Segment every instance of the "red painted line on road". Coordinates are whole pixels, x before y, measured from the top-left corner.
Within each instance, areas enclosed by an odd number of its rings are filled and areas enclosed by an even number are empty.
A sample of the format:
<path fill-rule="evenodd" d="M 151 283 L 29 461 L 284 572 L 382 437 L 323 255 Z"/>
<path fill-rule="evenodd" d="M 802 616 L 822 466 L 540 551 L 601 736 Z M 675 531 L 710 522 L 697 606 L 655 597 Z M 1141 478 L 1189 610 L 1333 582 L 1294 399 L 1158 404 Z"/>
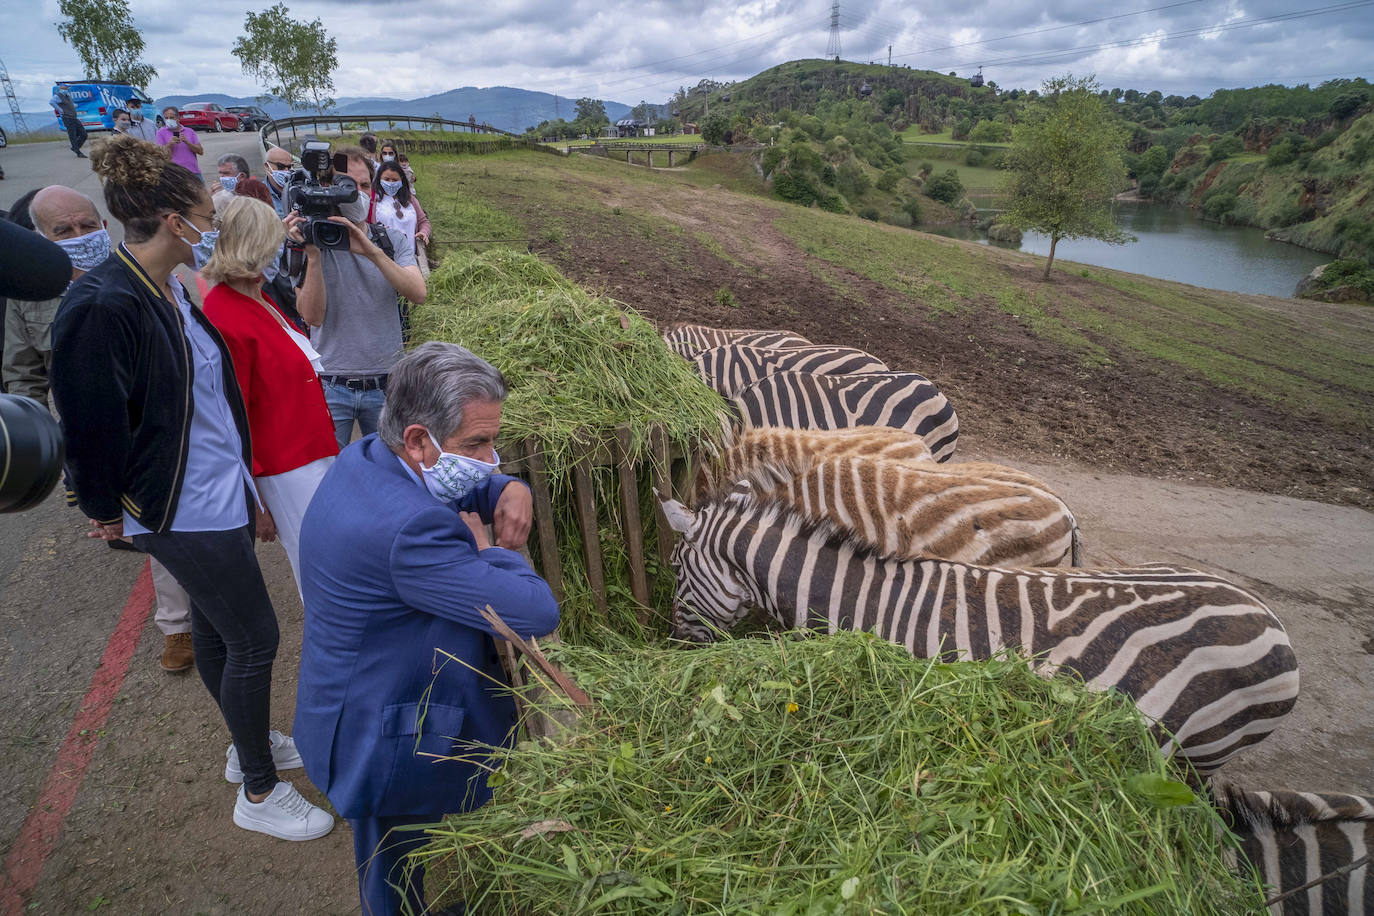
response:
<path fill-rule="evenodd" d="M 31 810 L 5 860 L 3 875 L 0 879 L 0 915 L 19 916 L 24 909 L 26 897 L 34 890 L 83 782 L 98 741 L 129 667 L 140 636 L 153 605 L 155 596 L 149 565 L 146 561 L 127 599 L 121 616 L 103 654 L 90 686 L 49 771 L 37 801 Z"/>

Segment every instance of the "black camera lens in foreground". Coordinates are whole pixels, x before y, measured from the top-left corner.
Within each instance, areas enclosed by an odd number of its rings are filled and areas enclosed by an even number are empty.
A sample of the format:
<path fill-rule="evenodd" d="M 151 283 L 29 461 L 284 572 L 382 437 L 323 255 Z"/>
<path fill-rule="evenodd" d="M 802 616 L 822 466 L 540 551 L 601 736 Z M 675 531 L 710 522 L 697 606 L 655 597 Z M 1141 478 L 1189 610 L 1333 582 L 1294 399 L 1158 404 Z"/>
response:
<path fill-rule="evenodd" d="M 58 424 L 45 407 L 31 399 L 15 395 L 0 395 L 0 513 L 13 513 L 31 508 L 46 498 L 60 477 L 64 458 L 64 444 Z"/>

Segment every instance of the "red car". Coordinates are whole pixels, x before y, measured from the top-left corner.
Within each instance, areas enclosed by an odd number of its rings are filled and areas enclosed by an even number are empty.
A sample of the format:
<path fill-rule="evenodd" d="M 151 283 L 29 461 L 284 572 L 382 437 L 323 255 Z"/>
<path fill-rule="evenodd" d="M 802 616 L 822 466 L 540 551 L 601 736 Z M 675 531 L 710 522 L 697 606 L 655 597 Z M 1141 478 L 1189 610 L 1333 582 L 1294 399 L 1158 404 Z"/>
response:
<path fill-rule="evenodd" d="M 179 121 L 182 126 L 198 129 L 210 129 L 217 132 L 225 130 L 243 131 L 246 125 L 238 115 L 227 111 L 217 104 L 205 102 L 193 102 L 179 108 Z"/>

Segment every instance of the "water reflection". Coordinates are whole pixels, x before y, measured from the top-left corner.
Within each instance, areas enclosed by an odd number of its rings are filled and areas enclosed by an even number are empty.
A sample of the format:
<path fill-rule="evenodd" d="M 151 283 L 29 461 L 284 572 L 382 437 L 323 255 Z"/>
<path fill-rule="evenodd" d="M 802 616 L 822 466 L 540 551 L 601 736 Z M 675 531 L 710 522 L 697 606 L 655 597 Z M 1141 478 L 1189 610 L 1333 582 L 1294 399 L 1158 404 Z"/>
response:
<path fill-rule="evenodd" d="M 1215 289 L 1290 297 L 1297 283 L 1315 266 L 1332 261 L 1332 256 L 1265 239 L 1263 229 L 1227 226 L 1201 220 L 1185 209 L 1153 204 L 1122 204 L 1117 207 L 1118 225 L 1139 239 L 1120 247 L 1089 240 L 1061 240 L 1056 250 L 1056 258 L 1147 275 Z M 921 226 L 922 231 L 989 244 L 986 235 L 966 226 Z M 1038 233 L 1027 233 L 1020 244 L 994 242 L 990 244 L 1047 256 L 1050 239 Z"/>

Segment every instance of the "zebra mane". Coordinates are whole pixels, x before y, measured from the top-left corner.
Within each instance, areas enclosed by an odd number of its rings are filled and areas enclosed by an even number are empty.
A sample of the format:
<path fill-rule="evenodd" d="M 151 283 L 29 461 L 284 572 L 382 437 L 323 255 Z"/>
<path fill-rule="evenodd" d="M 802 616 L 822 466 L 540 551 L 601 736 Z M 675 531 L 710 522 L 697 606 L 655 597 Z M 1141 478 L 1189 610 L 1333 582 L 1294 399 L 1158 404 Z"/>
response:
<path fill-rule="evenodd" d="M 827 519 L 812 519 L 800 513 L 771 493 L 760 493 L 752 487 L 748 481 L 740 481 L 728 491 L 713 494 L 698 507 L 698 512 L 714 508 L 720 511 L 757 511 L 759 525 L 780 527 L 786 532 L 805 539 L 819 538 L 828 546 L 838 548 L 847 547 L 858 560 L 888 561 L 893 559 L 881 553 L 871 544 L 859 538 L 856 533 L 842 528 Z"/>
<path fill-rule="evenodd" d="M 1268 792 L 1246 791 L 1230 785 L 1215 788 L 1216 805 L 1227 815 L 1253 829 L 1283 830 L 1323 822 L 1353 820 L 1374 820 L 1374 798 L 1352 795 L 1305 793 L 1283 790 Z"/>

